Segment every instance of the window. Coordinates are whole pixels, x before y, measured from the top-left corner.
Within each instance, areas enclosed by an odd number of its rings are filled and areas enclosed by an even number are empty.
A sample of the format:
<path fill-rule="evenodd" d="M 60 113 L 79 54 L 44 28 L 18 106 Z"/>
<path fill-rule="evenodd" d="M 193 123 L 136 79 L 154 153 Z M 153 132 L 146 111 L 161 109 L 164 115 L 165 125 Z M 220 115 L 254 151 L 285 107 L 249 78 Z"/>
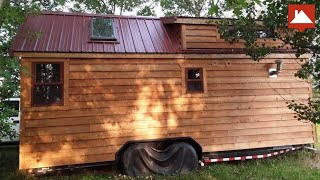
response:
<path fill-rule="evenodd" d="M 91 39 L 97 40 L 101 40 L 116 41 L 115 32 L 114 23 L 113 19 L 97 18 L 92 18 L 91 21 Z"/>
<path fill-rule="evenodd" d="M 33 73 L 32 84 L 32 105 L 34 106 L 57 105 L 63 105 L 63 63 L 33 63 L 33 70 L 32 75 Z"/>
<path fill-rule="evenodd" d="M 272 31 L 268 30 L 257 30 L 256 33 L 259 38 L 275 38 L 275 35 Z"/>
<path fill-rule="evenodd" d="M 274 32 L 270 30 L 259 29 L 254 32 L 255 33 L 254 35 L 258 38 L 275 38 L 275 34 Z M 231 33 L 233 35 L 240 37 L 244 36 L 243 35 L 240 31 L 236 30 L 231 28 L 231 29 L 228 30 L 230 34 Z"/>
<path fill-rule="evenodd" d="M 189 68 L 185 70 L 186 76 L 186 90 L 188 93 L 197 92 L 204 92 L 203 83 L 203 69 L 201 68 L 195 68 L 189 69 Z"/>

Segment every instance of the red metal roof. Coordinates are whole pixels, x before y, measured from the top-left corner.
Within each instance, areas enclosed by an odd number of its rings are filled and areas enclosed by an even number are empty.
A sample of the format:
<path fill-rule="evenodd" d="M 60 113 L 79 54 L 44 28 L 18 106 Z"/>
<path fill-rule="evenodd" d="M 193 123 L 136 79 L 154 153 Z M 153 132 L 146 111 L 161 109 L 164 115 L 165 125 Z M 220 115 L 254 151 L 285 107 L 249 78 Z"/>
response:
<path fill-rule="evenodd" d="M 175 39 L 170 39 L 169 35 L 160 19 L 159 18 L 141 17 L 106 15 L 72 13 L 50 12 L 42 12 L 44 13 L 33 15 L 28 15 L 28 16 L 24 24 L 20 27 L 12 47 L 11 52 L 82 52 L 89 53 L 93 52 L 97 53 L 180 53 L 181 49 L 180 45 Z M 89 36 L 90 20 L 93 17 L 110 17 L 114 19 L 118 42 L 110 42 L 92 41 Z M 35 31 L 40 35 L 37 39 L 35 36 Z"/>

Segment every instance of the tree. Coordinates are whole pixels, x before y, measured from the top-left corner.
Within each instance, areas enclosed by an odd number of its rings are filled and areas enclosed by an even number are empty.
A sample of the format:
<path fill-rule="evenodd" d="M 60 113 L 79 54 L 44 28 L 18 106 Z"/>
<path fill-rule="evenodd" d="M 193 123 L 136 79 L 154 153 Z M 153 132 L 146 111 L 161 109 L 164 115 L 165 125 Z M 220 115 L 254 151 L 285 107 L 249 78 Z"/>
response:
<path fill-rule="evenodd" d="M 306 53 L 312 54 L 310 61 L 303 65 L 301 68 L 295 75 L 300 78 L 306 79 L 312 77 L 314 81 L 314 87 L 316 92 L 319 92 L 320 88 L 320 5 L 320 1 L 316 0 L 306 0 L 302 2 L 294 0 L 265 0 L 260 2 L 259 0 L 249 1 L 242 1 L 226 0 L 224 3 L 229 5 L 221 6 L 223 11 L 223 7 L 228 7 L 224 10 L 232 10 L 235 19 L 220 21 L 219 24 L 219 30 L 222 37 L 226 39 L 231 43 L 237 42 L 239 38 L 244 39 L 245 41 L 245 51 L 254 60 L 258 61 L 262 58 L 271 53 L 273 50 L 281 48 L 286 45 L 290 45 L 296 52 L 296 57 Z M 288 8 L 288 4 L 315 4 L 316 8 L 316 29 L 307 29 L 302 32 L 292 29 L 288 29 L 287 24 Z M 288 103 L 288 107 L 296 112 L 298 120 L 304 120 L 319 124 L 320 122 L 320 102 L 318 98 L 313 100 L 310 98 L 306 104 L 300 103 L 293 101 Z M 275 40 L 279 39 L 283 41 L 283 45 L 276 47 L 268 47 L 263 44 L 259 45 L 256 40 L 262 35 L 257 30 L 263 28 L 264 32 L 271 32 L 274 39 Z M 220 14 L 222 9 L 210 8 L 216 10 L 211 13 Z M 261 5 L 263 7 L 261 11 L 257 11 L 256 7 Z"/>
<path fill-rule="evenodd" d="M 152 6 L 147 6 L 147 5 L 143 7 L 137 12 L 137 15 L 142 16 L 156 16 L 156 14 L 154 10 L 154 6 L 150 5 Z"/>
<path fill-rule="evenodd" d="M 75 6 L 70 9 L 71 11 L 84 12 L 100 13 L 109 14 L 115 14 L 117 7 L 120 11 L 120 15 L 124 13 L 125 12 L 131 11 L 136 8 L 148 2 L 148 0 L 70 0 L 74 5 Z"/>
<path fill-rule="evenodd" d="M 13 138 L 17 135 L 14 130 L 13 132 L 12 125 L 7 119 L 15 113 L 12 107 L 7 103 L 4 102 L 9 98 L 19 95 L 20 73 L 23 69 L 20 65 L 19 59 L 11 57 L 9 55 L 10 48 L 14 37 L 17 31 L 20 24 L 24 21 L 26 13 L 35 13 L 41 10 L 61 10 L 65 1 L 61 0 L 59 1 L 55 1 L 51 0 L 47 1 L 25 0 L 26 1 L 10 0 L 3 0 L 0 9 L 0 79 L 0 123 L 0 142 L 3 137 Z M 28 34 L 31 36 L 33 34 Z"/>
<path fill-rule="evenodd" d="M 166 16 L 188 16 L 195 17 L 208 16 L 208 13 L 209 7 L 213 5 L 214 1 L 212 0 L 174 0 L 176 1 L 168 0 L 160 0 L 160 5 Z"/>

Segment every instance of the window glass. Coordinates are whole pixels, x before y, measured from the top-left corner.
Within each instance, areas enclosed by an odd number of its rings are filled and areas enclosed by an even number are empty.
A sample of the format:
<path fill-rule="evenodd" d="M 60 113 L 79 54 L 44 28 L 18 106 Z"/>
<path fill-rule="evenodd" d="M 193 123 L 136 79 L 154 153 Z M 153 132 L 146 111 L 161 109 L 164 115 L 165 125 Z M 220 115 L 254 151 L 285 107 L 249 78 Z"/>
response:
<path fill-rule="evenodd" d="M 204 88 L 203 90 L 203 69 L 201 68 L 195 68 L 193 69 L 186 69 L 186 88 L 187 92 L 203 92 Z"/>
<path fill-rule="evenodd" d="M 60 64 L 36 64 L 36 81 L 37 83 L 52 82 L 59 82 L 60 80 Z"/>
<path fill-rule="evenodd" d="M 200 79 L 201 74 L 200 73 L 200 69 L 189 69 L 188 72 L 188 79 Z"/>
<path fill-rule="evenodd" d="M 36 106 L 43 105 L 59 105 L 63 104 L 63 64 L 61 63 L 35 63 L 34 66 L 34 71 L 36 71 L 32 73 L 36 76 L 34 76 L 32 94 L 32 104 Z"/>
<path fill-rule="evenodd" d="M 188 84 L 188 90 L 189 92 L 196 91 L 202 91 L 203 89 L 202 82 L 196 81 L 190 81 L 192 82 L 188 82 L 187 86 Z"/>
<path fill-rule="evenodd" d="M 40 86 L 35 86 L 34 88 L 33 97 L 34 95 L 33 103 L 36 104 L 58 104 L 62 103 L 62 89 L 61 85 L 42 85 L 44 86 L 38 85 Z"/>
<path fill-rule="evenodd" d="M 114 21 L 111 19 L 97 18 L 93 18 L 91 21 L 91 39 L 110 40 L 116 40 L 114 29 Z"/>

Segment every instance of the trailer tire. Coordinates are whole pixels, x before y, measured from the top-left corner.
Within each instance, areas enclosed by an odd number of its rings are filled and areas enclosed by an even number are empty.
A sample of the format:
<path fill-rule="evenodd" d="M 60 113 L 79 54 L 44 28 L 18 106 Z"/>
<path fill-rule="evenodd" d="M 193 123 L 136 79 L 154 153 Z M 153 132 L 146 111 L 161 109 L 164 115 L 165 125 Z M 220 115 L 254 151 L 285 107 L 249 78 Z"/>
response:
<path fill-rule="evenodd" d="M 121 169 L 122 173 L 132 176 L 146 175 L 155 174 L 167 175 L 174 174 L 185 174 L 197 168 L 198 164 L 198 156 L 196 150 L 189 144 L 185 142 L 175 142 L 164 149 L 160 150 L 150 146 L 148 143 L 139 143 L 130 145 L 121 155 L 120 159 L 121 161 Z"/>

